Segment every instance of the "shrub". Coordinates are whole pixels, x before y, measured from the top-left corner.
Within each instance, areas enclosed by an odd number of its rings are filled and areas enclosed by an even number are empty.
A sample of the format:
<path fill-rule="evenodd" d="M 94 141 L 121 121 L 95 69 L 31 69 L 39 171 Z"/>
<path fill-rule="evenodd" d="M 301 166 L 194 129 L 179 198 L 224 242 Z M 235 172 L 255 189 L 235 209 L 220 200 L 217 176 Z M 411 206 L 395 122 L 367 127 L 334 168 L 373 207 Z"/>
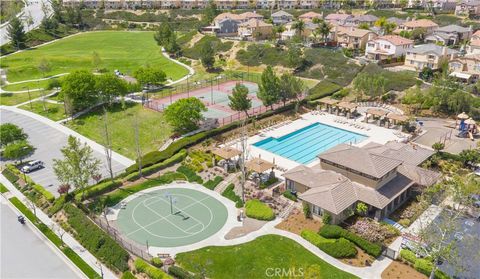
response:
<path fill-rule="evenodd" d="M 201 56 L 201 52 L 205 45 L 209 45 L 213 48 L 215 53 L 220 52 L 224 52 L 230 50 L 234 43 L 230 41 L 226 42 L 222 42 L 219 38 L 213 36 L 209 36 L 207 35 L 202 38 L 190 48 L 183 49 L 182 54 L 183 52 L 183 56 L 193 59 L 200 59 Z"/>
<path fill-rule="evenodd" d="M 278 183 L 278 178 L 273 176 L 271 177 L 269 177 L 267 181 L 261 183 L 260 185 L 260 189 L 264 189 L 276 183 L 277 181 Z"/>
<path fill-rule="evenodd" d="M 9 191 L 4 185 L 0 183 L 0 193 L 3 193 L 1 194 L 8 192 Z"/>
<path fill-rule="evenodd" d="M 53 204 L 48 210 L 48 215 L 51 216 L 53 215 L 62 209 L 66 201 L 68 195 L 64 194 L 57 198 Z"/>
<path fill-rule="evenodd" d="M 158 279 L 169 278 L 169 277 L 166 273 L 161 270 L 150 265 L 138 257 L 134 262 L 135 269 L 140 272 L 143 273 L 147 274 L 151 279 Z"/>
<path fill-rule="evenodd" d="M 189 279 L 194 278 L 188 271 L 178 266 L 170 266 L 168 269 L 168 273 L 178 279 Z"/>
<path fill-rule="evenodd" d="M 322 216 L 322 222 L 325 224 L 330 224 L 332 220 L 332 218 L 330 214 L 328 213 L 324 213 Z"/>
<path fill-rule="evenodd" d="M 2 173 L 6 178 L 8 180 L 13 184 L 15 184 L 19 179 L 19 177 L 15 175 L 12 171 L 7 168 L 5 168 L 2 172 Z"/>
<path fill-rule="evenodd" d="M 222 196 L 223 196 L 235 202 L 237 208 L 239 208 L 243 207 L 243 202 L 241 198 L 235 193 L 234 189 L 234 185 L 233 183 L 227 186 L 227 188 L 223 191 Z"/>
<path fill-rule="evenodd" d="M 429 276 L 432 270 L 433 266 L 433 264 L 429 261 L 425 259 L 416 259 L 414 264 L 414 268 L 421 273 L 425 275 Z"/>
<path fill-rule="evenodd" d="M 354 243 L 368 254 L 377 257 L 381 255 L 382 249 L 379 244 L 372 243 L 364 239 L 359 236 L 344 229 L 338 226 L 334 225 L 325 225 L 319 230 L 320 235 L 326 238 L 338 238 L 343 237 L 350 241 Z"/>
<path fill-rule="evenodd" d="M 319 234 L 322 236 L 326 238 L 340 238 L 344 232 L 345 230 L 338 226 L 334 225 L 328 225 L 326 224 L 320 229 Z"/>
<path fill-rule="evenodd" d="M 415 264 L 416 258 L 417 260 L 415 253 L 411 251 L 406 249 L 402 249 L 400 252 L 400 254 L 401 258 L 413 264 Z"/>
<path fill-rule="evenodd" d="M 68 224 L 75 230 L 75 236 L 80 243 L 96 257 L 99 259 L 109 267 L 123 272 L 124 271 L 128 270 L 128 264 L 129 254 L 115 241 L 95 224 L 79 209 L 70 204 L 65 204 L 64 209 L 68 217 L 67 220 Z"/>
<path fill-rule="evenodd" d="M 184 174 L 188 181 L 191 182 L 195 182 L 199 184 L 203 184 L 203 179 L 199 176 L 191 169 L 185 166 L 181 166 L 177 168 L 177 172 Z"/>
<path fill-rule="evenodd" d="M 304 215 L 306 219 L 308 219 L 312 217 L 311 215 L 312 215 L 309 204 L 307 202 L 303 202 L 302 204 L 303 210 Z"/>
<path fill-rule="evenodd" d="M 75 200 L 78 202 L 104 193 L 109 192 L 121 186 L 122 182 L 118 180 L 114 180 L 112 181 L 108 180 L 108 181 L 103 182 L 84 189 L 83 191 L 80 189 L 74 192 L 76 192 L 75 196 Z"/>
<path fill-rule="evenodd" d="M 187 150 L 183 149 L 176 154 L 160 163 L 157 163 L 147 167 L 143 168 L 142 169 L 142 175 L 149 175 L 154 173 L 171 166 L 184 160 L 187 155 Z M 130 181 L 134 181 L 140 178 L 138 171 L 135 171 L 125 177 L 126 180 Z M 138 167 L 136 164 L 137 168 L 138 170 Z"/>
<path fill-rule="evenodd" d="M 54 195 L 47 190 L 43 187 L 42 186 L 37 184 L 30 185 L 34 190 L 42 195 L 47 201 L 52 202 L 53 202 L 55 198 Z"/>
<path fill-rule="evenodd" d="M 163 263 L 161 259 L 157 257 L 153 257 L 151 260 L 152 265 L 156 267 L 161 268 L 163 265 Z"/>
<path fill-rule="evenodd" d="M 296 198 L 298 197 L 296 196 L 295 195 L 291 193 L 292 192 L 288 190 L 284 192 L 283 195 L 285 197 L 295 202 L 299 199 Z"/>
<path fill-rule="evenodd" d="M 246 214 L 248 217 L 260 220 L 265 220 L 269 221 L 275 219 L 275 215 L 272 209 L 266 204 L 257 199 L 253 199 L 246 202 Z"/>
<path fill-rule="evenodd" d="M 327 239 L 314 232 L 310 230 L 304 230 L 300 233 L 302 237 L 313 244 L 326 253 L 333 257 L 338 258 L 349 258 L 354 257 L 357 253 L 357 251 L 354 244 L 347 240 L 343 238 L 337 239 L 335 240 Z"/>
<path fill-rule="evenodd" d="M 221 182 L 223 181 L 223 177 L 219 176 L 216 176 L 213 180 L 209 180 L 206 182 L 204 184 L 205 187 L 211 190 L 214 190 L 217 185 Z"/>
<path fill-rule="evenodd" d="M 125 272 L 122 275 L 121 279 L 136 279 L 136 277 L 129 271 Z"/>

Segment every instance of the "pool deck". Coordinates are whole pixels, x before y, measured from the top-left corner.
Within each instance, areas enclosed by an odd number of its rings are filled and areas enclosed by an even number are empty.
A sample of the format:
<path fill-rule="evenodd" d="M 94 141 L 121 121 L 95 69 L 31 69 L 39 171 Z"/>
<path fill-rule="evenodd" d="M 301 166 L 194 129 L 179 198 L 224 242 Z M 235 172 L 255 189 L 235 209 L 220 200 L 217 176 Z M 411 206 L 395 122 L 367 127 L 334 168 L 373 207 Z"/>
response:
<path fill-rule="evenodd" d="M 361 122 L 370 129 L 361 129 L 345 124 L 335 122 L 334 120 L 340 118 L 346 118 L 326 113 L 321 115 L 319 114 L 312 114 L 311 112 L 301 115 L 301 118 L 267 132 L 264 132 L 248 138 L 248 158 L 256 158 L 260 157 L 265 160 L 271 162 L 275 161 L 276 165 L 284 169 L 289 170 L 301 164 L 294 161 L 280 156 L 253 145 L 255 143 L 270 137 L 278 138 L 317 122 L 353 132 L 367 136 L 367 139 L 353 146 L 363 146 L 371 142 L 375 142 L 380 144 L 384 144 L 390 141 L 399 141 L 403 138 L 395 134 L 400 131 L 393 129 L 388 129 L 384 127 L 380 127 L 372 123 L 363 123 L 363 116 L 351 121 Z M 241 143 L 233 141 L 226 144 L 226 146 L 231 146 L 240 150 L 241 150 Z M 311 166 L 318 164 L 318 160 L 316 160 L 306 165 Z M 280 176 L 283 172 L 276 169 L 275 173 Z M 403 137 L 408 136 L 402 133 Z"/>

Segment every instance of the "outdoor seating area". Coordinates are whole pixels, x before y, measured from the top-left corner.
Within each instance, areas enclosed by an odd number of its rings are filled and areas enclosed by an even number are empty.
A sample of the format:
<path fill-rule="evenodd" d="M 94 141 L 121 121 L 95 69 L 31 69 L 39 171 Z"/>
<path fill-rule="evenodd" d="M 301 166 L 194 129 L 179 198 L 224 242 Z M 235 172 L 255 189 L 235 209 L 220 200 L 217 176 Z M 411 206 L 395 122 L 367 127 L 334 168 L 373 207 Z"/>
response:
<path fill-rule="evenodd" d="M 391 105 L 386 104 L 377 102 L 359 102 L 357 103 L 358 107 L 372 107 L 372 108 L 376 107 L 384 109 L 397 114 L 403 115 L 404 113 L 402 110 Z"/>
<path fill-rule="evenodd" d="M 367 125 L 363 123 L 352 120 L 345 118 L 344 118 L 339 117 L 334 119 L 334 122 L 338 123 L 343 124 L 354 127 L 358 129 L 365 130 L 369 131 L 371 128 Z"/>

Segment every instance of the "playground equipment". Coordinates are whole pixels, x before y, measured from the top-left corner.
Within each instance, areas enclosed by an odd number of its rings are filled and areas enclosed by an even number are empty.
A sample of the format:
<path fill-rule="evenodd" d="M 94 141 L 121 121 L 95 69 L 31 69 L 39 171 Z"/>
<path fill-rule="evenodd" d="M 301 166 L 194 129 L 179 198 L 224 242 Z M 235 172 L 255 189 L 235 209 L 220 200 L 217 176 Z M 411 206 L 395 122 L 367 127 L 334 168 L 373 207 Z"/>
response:
<path fill-rule="evenodd" d="M 463 112 L 456 117 L 460 121 L 458 127 L 459 132 L 457 136 L 463 138 L 469 137 L 471 140 L 475 140 L 474 139 L 473 135 L 477 133 L 478 131 L 476 124 L 476 122 L 472 119 L 464 112 Z"/>

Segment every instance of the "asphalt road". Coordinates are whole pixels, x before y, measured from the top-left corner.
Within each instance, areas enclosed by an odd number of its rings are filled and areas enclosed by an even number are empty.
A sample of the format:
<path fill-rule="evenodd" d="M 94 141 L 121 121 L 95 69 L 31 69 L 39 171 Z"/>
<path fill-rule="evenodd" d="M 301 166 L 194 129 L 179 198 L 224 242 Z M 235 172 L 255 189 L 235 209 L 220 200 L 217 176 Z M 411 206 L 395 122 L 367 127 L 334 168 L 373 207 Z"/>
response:
<path fill-rule="evenodd" d="M 82 278 L 80 274 L 72 269 L 71 265 L 66 263 L 64 258 L 55 251 L 48 245 L 27 225 L 21 225 L 17 220 L 17 214 L 7 204 L 6 198 L 0 197 L 1 224 L 0 231 L 1 238 L 0 249 L 0 278 L 10 279 L 17 278 L 27 279 L 28 278 L 36 279 L 51 278 L 73 279 Z"/>
<path fill-rule="evenodd" d="M 17 125 L 22 128 L 29 136 L 28 140 L 36 149 L 32 155 L 24 160 L 40 160 L 44 162 L 45 166 L 44 168 L 28 174 L 35 182 L 43 186 L 57 197 L 59 195 L 57 189 L 60 184 L 55 175 L 53 169 L 53 159 L 63 159 L 60 149 L 67 144 L 68 135 L 61 131 L 26 115 L 3 109 L 0 109 L 0 123 L 12 123 Z M 100 169 L 103 178 L 108 177 L 109 175 L 106 162 L 105 153 L 93 150 L 94 156 L 102 161 Z M 112 166 L 114 173 L 118 173 L 127 167 L 112 159 Z"/>
<path fill-rule="evenodd" d="M 45 15 L 42 9 L 42 6 L 45 5 L 47 6 L 49 11 L 48 14 L 50 15 L 52 12 L 50 1 L 46 0 L 26 0 L 26 5 L 23 10 L 23 14 L 22 14 L 21 18 L 24 24 L 24 28 L 25 32 L 32 30 L 40 26 L 41 22 Z M 10 40 L 7 33 L 7 28 L 8 24 L 0 26 L 0 45 L 7 44 Z M 28 24 L 30 20 L 31 18 L 31 25 Z"/>

